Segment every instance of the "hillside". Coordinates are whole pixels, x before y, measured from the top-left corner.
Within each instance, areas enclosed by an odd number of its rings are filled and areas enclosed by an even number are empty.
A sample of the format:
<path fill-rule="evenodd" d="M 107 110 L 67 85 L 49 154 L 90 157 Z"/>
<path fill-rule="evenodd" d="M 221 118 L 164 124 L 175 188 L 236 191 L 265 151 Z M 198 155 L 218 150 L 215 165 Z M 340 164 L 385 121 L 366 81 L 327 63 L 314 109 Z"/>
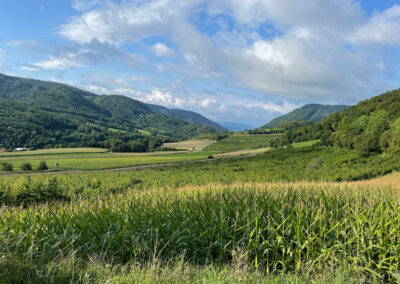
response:
<path fill-rule="evenodd" d="M 145 104 L 124 96 L 110 95 L 97 95 L 62 84 L 8 76 L 0 74 L 0 146 L 10 148 L 20 147 L 41 148 L 45 147 L 105 146 L 116 139 L 126 142 L 139 139 L 148 141 L 153 139 L 157 139 L 165 141 L 190 138 L 203 133 L 216 133 L 216 129 L 211 126 L 191 124 L 183 120 L 154 112 Z"/>
<path fill-rule="evenodd" d="M 400 89 L 399 89 L 362 101 L 356 105 L 345 110 L 331 115 L 319 122 L 311 125 L 290 131 L 283 136 L 282 144 L 286 144 L 298 141 L 302 141 L 320 139 L 324 145 L 337 146 L 350 149 L 355 149 L 362 155 L 368 155 L 372 153 L 391 152 L 400 152 Z"/>
<path fill-rule="evenodd" d="M 310 121 L 317 122 L 328 116 L 332 114 L 344 110 L 350 106 L 344 105 L 327 105 L 313 104 L 309 104 L 301 107 L 285 115 L 276 118 L 271 121 L 263 126 L 265 128 L 273 128 L 283 126 L 282 123 L 297 121 Z"/>
<path fill-rule="evenodd" d="M 218 130 L 221 131 L 227 130 L 225 128 L 217 123 L 212 121 L 205 117 L 195 112 L 179 109 L 172 109 L 158 105 L 151 104 L 147 104 L 147 105 L 154 113 L 163 114 L 174 118 L 181 119 L 191 124 L 206 125 L 213 127 Z"/>

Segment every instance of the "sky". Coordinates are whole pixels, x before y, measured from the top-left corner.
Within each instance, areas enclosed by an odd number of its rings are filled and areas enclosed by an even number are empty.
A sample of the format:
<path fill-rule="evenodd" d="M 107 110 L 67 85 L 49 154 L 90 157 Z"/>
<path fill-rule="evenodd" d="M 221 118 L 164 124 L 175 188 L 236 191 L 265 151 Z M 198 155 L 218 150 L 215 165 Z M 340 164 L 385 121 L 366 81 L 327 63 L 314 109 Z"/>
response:
<path fill-rule="evenodd" d="M 0 73 L 64 83 L 100 94 L 120 94 L 149 103 L 196 111 L 217 122 L 236 122 L 258 127 L 277 117 L 307 103 L 338 104 L 355 104 L 359 101 L 400 87 L 400 1 L 378 0 L 176 0 L 2 0 L 0 11 Z"/>

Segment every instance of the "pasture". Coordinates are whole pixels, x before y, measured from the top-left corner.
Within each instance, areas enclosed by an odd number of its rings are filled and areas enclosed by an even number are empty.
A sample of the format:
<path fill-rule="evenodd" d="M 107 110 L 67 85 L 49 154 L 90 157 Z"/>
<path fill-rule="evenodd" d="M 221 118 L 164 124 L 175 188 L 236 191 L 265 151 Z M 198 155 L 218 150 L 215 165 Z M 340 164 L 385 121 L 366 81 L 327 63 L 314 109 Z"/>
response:
<path fill-rule="evenodd" d="M 187 141 L 178 142 L 172 143 L 165 143 L 164 142 L 163 147 L 179 149 L 185 150 L 192 151 L 192 150 L 197 151 L 201 150 L 210 145 L 216 142 L 213 140 L 189 140 Z"/>
<path fill-rule="evenodd" d="M 206 151 L 227 152 L 231 152 L 241 150 L 249 149 L 266 148 L 270 146 L 270 142 L 275 139 L 279 138 L 280 134 L 258 135 L 235 134 L 232 135 L 217 141 L 217 142 L 208 146 L 203 149 Z"/>

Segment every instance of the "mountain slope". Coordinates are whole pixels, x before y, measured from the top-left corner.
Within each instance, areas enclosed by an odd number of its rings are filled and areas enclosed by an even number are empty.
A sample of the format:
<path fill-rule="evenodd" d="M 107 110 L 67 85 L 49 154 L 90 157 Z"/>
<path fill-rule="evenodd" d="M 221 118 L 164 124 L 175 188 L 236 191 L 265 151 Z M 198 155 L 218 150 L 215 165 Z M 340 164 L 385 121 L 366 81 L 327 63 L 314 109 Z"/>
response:
<path fill-rule="evenodd" d="M 301 121 L 310 121 L 317 122 L 333 113 L 341 111 L 349 107 L 350 106 L 344 105 L 327 105 L 313 104 L 309 104 L 301 107 L 285 115 L 276 118 L 271 121 L 262 127 L 267 128 L 272 128 L 277 127 L 280 123 L 284 122 Z"/>
<path fill-rule="evenodd" d="M 320 139 L 323 144 L 351 149 L 356 149 L 361 155 L 368 155 L 373 152 L 378 153 L 385 151 L 400 153 L 400 89 L 398 89 L 363 101 L 343 111 L 333 114 L 319 122 L 306 127 L 301 128 L 290 131 L 283 136 L 283 143 L 285 144 L 297 141 L 302 141 Z"/>
<path fill-rule="evenodd" d="M 190 124 L 182 120 L 162 114 L 155 113 L 145 104 L 127 97 L 114 95 L 98 95 L 61 84 L 8 76 L 0 74 L 0 145 L 9 148 L 21 146 L 37 148 L 59 146 L 89 146 L 93 144 L 105 143 L 111 139 L 121 139 L 126 142 L 145 136 L 169 140 L 189 138 L 204 133 L 213 133 L 218 130 L 210 126 Z"/>
<path fill-rule="evenodd" d="M 176 118 L 181 119 L 191 124 L 207 125 L 213 127 L 218 130 L 221 131 L 227 130 L 224 127 L 197 113 L 196 112 L 178 109 L 172 109 L 157 105 L 151 104 L 147 104 L 147 105 L 153 112 L 161 114 L 164 114 L 168 116 Z"/>

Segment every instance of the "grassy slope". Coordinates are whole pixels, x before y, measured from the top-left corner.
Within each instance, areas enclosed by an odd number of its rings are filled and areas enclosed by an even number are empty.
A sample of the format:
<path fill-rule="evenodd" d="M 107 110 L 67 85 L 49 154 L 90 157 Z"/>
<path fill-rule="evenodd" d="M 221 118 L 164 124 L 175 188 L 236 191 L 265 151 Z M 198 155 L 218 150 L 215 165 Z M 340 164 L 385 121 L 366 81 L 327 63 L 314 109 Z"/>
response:
<path fill-rule="evenodd" d="M 310 104 L 299 108 L 285 115 L 278 117 L 274 119 L 262 127 L 268 128 L 272 128 L 276 127 L 279 123 L 284 122 L 300 120 L 303 121 L 311 121 L 315 122 L 319 121 L 333 113 L 341 111 L 349 107 L 345 105 L 326 105 L 314 104 Z"/>
<path fill-rule="evenodd" d="M 236 135 L 232 135 L 226 138 L 219 140 L 215 143 L 205 148 L 206 151 L 216 151 L 229 152 L 246 149 L 252 149 L 269 147 L 269 141 L 276 139 L 280 135 L 244 135 L 238 134 Z"/>

